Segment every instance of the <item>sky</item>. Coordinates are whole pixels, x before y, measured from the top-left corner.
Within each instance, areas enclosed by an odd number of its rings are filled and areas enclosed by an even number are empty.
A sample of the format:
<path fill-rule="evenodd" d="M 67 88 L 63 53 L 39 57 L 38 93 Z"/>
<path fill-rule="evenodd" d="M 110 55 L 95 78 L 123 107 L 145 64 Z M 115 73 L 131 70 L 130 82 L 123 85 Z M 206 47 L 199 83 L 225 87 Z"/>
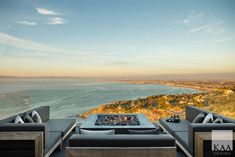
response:
<path fill-rule="evenodd" d="M 87 76 L 91 77 L 102 76 L 136 76 L 168 74 L 226 73 L 235 73 L 235 0 L 179 0 L 175 1 L 171 0 L 16 0 L 0 0 L 0 75 L 21 76 Z"/>

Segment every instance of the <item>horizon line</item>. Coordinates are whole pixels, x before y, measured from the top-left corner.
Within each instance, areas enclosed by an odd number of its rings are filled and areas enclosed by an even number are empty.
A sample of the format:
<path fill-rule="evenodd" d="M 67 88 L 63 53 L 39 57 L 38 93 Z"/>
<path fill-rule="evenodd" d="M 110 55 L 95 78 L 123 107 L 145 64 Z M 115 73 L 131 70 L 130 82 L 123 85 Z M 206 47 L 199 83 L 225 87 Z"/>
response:
<path fill-rule="evenodd" d="M 129 80 L 133 79 L 152 80 L 235 80 L 235 72 L 231 73 L 198 73 L 180 74 L 164 74 L 146 75 L 138 75 L 120 76 L 111 75 L 103 76 L 26 76 L 8 75 L 0 75 L 0 78 L 23 78 L 85 78 L 96 79 L 94 78 L 101 79 L 114 79 Z M 216 78 L 214 77 L 217 76 Z"/>

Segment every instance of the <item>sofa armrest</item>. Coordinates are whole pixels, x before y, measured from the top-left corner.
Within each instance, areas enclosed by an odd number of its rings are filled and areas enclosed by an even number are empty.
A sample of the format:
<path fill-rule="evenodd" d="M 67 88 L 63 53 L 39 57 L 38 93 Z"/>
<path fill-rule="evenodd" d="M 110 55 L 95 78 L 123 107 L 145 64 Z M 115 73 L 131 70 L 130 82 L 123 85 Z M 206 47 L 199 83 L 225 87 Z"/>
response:
<path fill-rule="evenodd" d="M 188 143 L 190 147 L 194 150 L 195 136 L 195 132 L 211 132 L 213 130 L 233 130 L 234 133 L 235 131 L 235 124 L 233 123 L 224 123 L 220 124 L 216 123 L 203 123 L 205 124 L 199 123 L 190 123 L 188 127 Z"/>
<path fill-rule="evenodd" d="M 25 132 L 29 132 L 36 131 L 43 132 L 43 148 L 45 148 L 45 143 L 47 138 L 49 134 L 47 124 L 45 123 L 40 124 L 36 123 L 22 123 L 24 124 L 16 123 L 18 124 L 12 123 L 6 123 L 1 125 L 0 126 L 0 132 L 20 132 L 24 131 Z"/>

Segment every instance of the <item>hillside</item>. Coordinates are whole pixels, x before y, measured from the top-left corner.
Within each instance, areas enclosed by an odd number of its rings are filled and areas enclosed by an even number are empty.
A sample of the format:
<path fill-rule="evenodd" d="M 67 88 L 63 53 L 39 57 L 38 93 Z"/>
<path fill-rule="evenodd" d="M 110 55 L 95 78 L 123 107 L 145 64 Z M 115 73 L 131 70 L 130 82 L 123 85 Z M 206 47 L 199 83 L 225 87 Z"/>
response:
<path fill-rule="evenodd" d="M 166 95 L 149 96 L 148 98 L 132 100 L 125 101 L 121 101 L 108 104 L 104 104 L 85 113 L 80 115 L 78 115 L 84 118 L 89 117 L 89 114 L 106 113 L 144 113 L 152 122 L 159 120 L 160 117 L 168 117 L 173 114 L 179 114 L 183 119 L 184 115 L 184 110 L 186 105 L 193 105 L 204 108 L 223 115 L 235 118 L 235 103 L 234 82 L 230 83 L 225 83 L 205 82 L 206 83 L 200 82 L 189 83 L 185 82 L 183 84 L 184 88 L 186 86 L 188 87 L 193 86 L 193 88 L 202 89 L 206 91 L 201 93 L 193 94 Z M 165 82 L 169 85 L 175 85 L 171 82 Z M 180 85 L 178 81 L 177 83 L 173 82 L 178 86 Z"/>

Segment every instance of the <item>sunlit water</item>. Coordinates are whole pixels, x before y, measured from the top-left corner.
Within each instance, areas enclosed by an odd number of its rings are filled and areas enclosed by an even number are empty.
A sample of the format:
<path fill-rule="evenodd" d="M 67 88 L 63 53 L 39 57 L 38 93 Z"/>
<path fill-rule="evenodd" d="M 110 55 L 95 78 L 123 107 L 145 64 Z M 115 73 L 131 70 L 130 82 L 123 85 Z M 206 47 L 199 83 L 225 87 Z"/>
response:
<path fill-rule="evenodd" d="M 0 119 L 8 116 L 13 115 L 19 112 L 40 106 L 45 105 L 49 105 L 51 108 L 51 118 L 59 118 L 72 117 L 87 111 L 101 104 L 122 100 L 126 100 L 146 97 L 151 95 L 170 94 L 193 93 L 199 92 L 197 90 L 175 87 L 162 85 L 142 85 L 122 83 L 104 82 L 96 81 L 92 80 L 72 79 L 53 78 L 47 79 L 43 78 L 39 79 L 17 79 L 0 79 Z M 83 119 L 78 119 L 79 121 Z"/>

